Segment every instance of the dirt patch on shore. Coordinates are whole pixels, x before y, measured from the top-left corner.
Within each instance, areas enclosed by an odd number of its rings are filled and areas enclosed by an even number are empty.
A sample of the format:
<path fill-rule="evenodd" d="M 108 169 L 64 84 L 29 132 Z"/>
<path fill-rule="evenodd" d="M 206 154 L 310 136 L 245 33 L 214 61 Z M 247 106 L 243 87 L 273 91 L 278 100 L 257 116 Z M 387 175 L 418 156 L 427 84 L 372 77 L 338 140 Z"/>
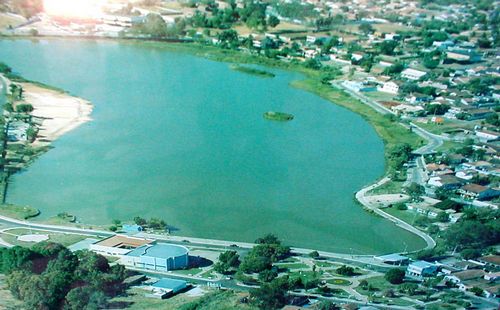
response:
<path fill-rule="evenodd" d="M 32 115 L 41 120 L 38 136 L 36 140 L 33 144 L 37 146 L 46 145 L 55 140 L 64 134 L 76 128 L 82 124 L 91 120 L 90 115 L 92 111 L 93 107 L 89 101 L 54 90 L 47 89 L 30 83 L 22 83 L 25 102 L 30 103 L 34 108 Z"/>

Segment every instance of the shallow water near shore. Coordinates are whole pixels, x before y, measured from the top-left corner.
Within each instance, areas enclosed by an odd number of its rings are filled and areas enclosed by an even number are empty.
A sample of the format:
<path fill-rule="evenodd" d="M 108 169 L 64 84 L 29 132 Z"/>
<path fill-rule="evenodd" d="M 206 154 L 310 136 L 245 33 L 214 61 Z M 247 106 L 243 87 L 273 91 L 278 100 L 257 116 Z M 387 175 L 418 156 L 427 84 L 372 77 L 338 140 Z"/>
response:
<path fill-rule="evenodd" d="M 358 254 L 379 253 L 416 249 L 425 246 L 421 239 L 383 219 L 369 214 L 354 202 L 354 192 L 379 178 L 384 172 L 383 143 L 369 124 L 359 116 L 307 92 L 291 88 L 288 83 L 302 77 L 294 73 L 265 69 L 276 74 L 276 78 L 263 78 L 232 70 L 229 64 L 163 50 L 159 47 L 125 43 L 69 40 L 1 40 L 0 58 L 26 78 L 62 88 L 91 101 L 94 106 L 92 121 L 65 135 L 53 144 L 54 148 L 44 155 L 25 171 L 12 177 L 7 202 L 30 205 L 40 209 L 44 219 L 65 211 L 77 216 L 84 223 L 106 224 L 113 219 L 131 220 L 136 216 L 162 218 L 177 229 L 174 233 L 180 235 L 240 241 L 251 241 L 271 231 L 293 246 Z M 269 110 L 286 112 L 296 116 L 291 122 L 272 122 L 263 118 L 262 113 Z"/>

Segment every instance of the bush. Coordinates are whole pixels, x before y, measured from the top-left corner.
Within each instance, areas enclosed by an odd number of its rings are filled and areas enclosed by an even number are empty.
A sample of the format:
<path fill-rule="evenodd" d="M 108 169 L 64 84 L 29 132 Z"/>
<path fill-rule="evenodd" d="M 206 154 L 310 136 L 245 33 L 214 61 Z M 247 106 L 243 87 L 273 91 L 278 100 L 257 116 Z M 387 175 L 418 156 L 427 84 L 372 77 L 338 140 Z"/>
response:
<path fill-rule="evenodd" d="M 349 267 L 344 265 L 336 269 L 336 272 L 340 275 L 348 276 L 352 276 L 355 275 L 354 269 L 351 267 Z"/>
<path fill-rule="evenodd" d="M 482 296 L 483 294 L 483 290 L 481 288 L 477 287 L 474 287 L 470 289 L 470 292 L 474 293 L 477 296 Z"/>
<path fill-rule="evenodd" d="M 19 104 L 18 106 L 17 104 L 16 110 L 17 112 L 28 113 L 33 111 L 34 109 L 32 105 L 30 104 Z"/>
<path fill-rule="evenodd" d="M 317 252 L 319 251 L 311 251 L 313 252 L 309 253 L 309 257 L 316 259 L 320 257 L 319 253 Z"/>
<path fill-rule="evenodd" d="M 393 206 L 395 206 L 397 210 L 407 210 L 408 208 L 406 204 L 407 203 L 398 203 Z"/>
<path fill-rule="evenodd" d="M 403 283 L 405 275 L 405 271 L 402 269 L 391 269 L 386 273 L 384 277 L 389 283 L 394 284 L 399 284 Z"/>

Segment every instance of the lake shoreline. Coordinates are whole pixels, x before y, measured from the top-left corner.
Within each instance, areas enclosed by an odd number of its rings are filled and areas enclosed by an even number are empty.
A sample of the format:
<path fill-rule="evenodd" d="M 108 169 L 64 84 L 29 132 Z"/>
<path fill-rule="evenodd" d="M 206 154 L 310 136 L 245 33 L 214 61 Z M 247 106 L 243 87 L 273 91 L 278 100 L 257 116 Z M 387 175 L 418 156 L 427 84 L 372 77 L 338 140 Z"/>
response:
<path fill-rule="evenodd" d="M 284 63 L 278 60 L 270 59 L 254 55 L 246 54 L 236 51 L 221 50 L 220 48 L 192 43 L 175 43 L 158 41 L 131 39 L 123 40 L 124 39 L 80 38 L 67 38 L 53 37 L 56 39 L 66 40 L 67 39 L 82 40 L 122 42 L 126 44 L 139 44 L 161 46 L 170 51 L 175 52 L 185 52 L 200 57 L 220 62 L 244 64 L 255 64 L 288 71 L 296 72 L 304 74 L 305 79 L 292 82 L 291 86 L 320 96 L 337 105 L 348 109 L 361 116 L 370 123 L 384 142 L 385 146 L 386 156 L 387 154 L 388 145 L 401 142 L 401 135 L 397 134 L 387 135 L 391 128 L 399 125 L 381 118 L 374 121 L 371 114 L 371 108 L 364 105 L 343 92 L 335 89 L 328 85 L 321 84 L 319 78 L 319 72 L 305 68 L 299 65 L 295 64 Z M 74 129 L 88 120 L 86 120 L 76 126 L 60 133 L 56 138 L 70 130 Z M 339 94 L 335 99 L 331 97 L 332 94 Z M 48 36 L 34 39 L 50 39 Z M 387 164 L 385 168 L 387 171 Z"/>
<path fill-rule="evenodd" d="M 47 146 L 65 134 L 73 130 L 87 122 L 91 121 L 90 117 L 93 107 L 90 102 L 81 98 L 72 96 L 66 93 L 46 88 L 28 82 L 18 83 L 24 88 L 24 93 L 25 101 L 33 106 L 34 110 L 30 114 L 41 121 L 38 134 L 36 140 L 31 144 L 36 147 L 43 146 Z"/>

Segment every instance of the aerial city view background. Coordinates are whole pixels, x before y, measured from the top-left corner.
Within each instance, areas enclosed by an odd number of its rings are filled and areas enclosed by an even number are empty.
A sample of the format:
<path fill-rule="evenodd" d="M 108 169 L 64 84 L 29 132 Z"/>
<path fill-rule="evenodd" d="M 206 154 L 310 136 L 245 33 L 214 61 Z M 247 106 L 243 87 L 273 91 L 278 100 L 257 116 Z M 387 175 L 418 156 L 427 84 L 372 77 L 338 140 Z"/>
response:
<path fill-rule="evenodd" d="M 0 177 L 0 309 L 498 309 L 500 281 L 499 159 L 500 139 L 500 99 L 499 2 L 491 0 L 360 0 L 356 1 L 278 0 L 0 0 L 0 103 L 2 110 Z"/>

